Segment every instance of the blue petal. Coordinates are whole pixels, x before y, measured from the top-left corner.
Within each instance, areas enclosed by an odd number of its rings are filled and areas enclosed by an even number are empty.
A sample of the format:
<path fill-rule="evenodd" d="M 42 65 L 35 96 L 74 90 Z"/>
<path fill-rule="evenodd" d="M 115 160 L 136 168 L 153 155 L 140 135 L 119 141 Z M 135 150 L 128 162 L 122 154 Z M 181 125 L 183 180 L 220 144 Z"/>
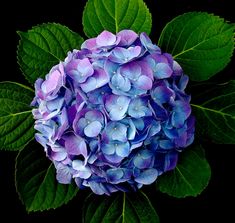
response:
<path fill-rule="evenodd" d="M 116 150 L 116 154 L 121 157 L 127 157 L 129 155 L 130 151 L 130 146 L 128 142 L 124 143 L 122 143 L 116 144 L 114 145 Z"/>
<path fill-rule="evenodd" d="M 172 141 L 168 140 L 159 140 L 159 146 L 163 149 L 169 150 L 174 148 L 174 143 Z"/>
<path fill-rule="evenodd" d="M 84 130 L 84 134 L 88 137 L 94 137 L 98 136 L 98 135 L 101 131 L 102 127 L 101 123 L 97 121 L 94 121 L 92 122 L 88 125 L 86 126 Z"/>
<path fill-rule="evenodd" d="M 135 178 L 135 181 L 141 184 L 148 185 L 153 183 L 157 178 L 159 174 L 157 170 L 153 168 L 152 169 L 148 169 L 142 172 L 142 174 L 141 172 L 139 176 Z"/>
<path fill-rule="evenodd" d="M 122 142 L 126 142 L 127 140 L 127 129 L 126 125 L 123 124 L 118 122 L 109 122 L 106 128 L 106 133 L 108 137 L 112 140 L 117 140 Z"/>
<path fill-rule="evenodd" d="M 154 71 L 154 75 L 157 79 L 161 79 L 168 78 L 172 75 L 173 72 L 169 65 L 166 63 L 157 63 L 155 68 Z"/>
<path fill-rule="evenodd" d="M 136 128 L 132 120 L 130 119 L 123 119 L 121 122 L 125 124 L 127 127 L 127 136 L 128 140 L 133 140 L 135 138 L 136 132 Z"/>
<path fill-rule="evenodd" d="M 165 157 L 164 171 L 167 171 L 172 170 L 176 167 L 178 159 L 178 152 L 169 152 L 171 153 L 167 153 Z"/>
<path fill-rule="evenodd" d="M 129 102 L 130 104 L 130 99 L 127 97 L 125 96 L 121 96 L 111 95 L 106 99 L 105 103 L 105 107 L 107 110 L 109 114 L 111 120 L 113 121 L 117 121 L 123 119 L 125 115 L 128 108 Z"/>
<path fill-rule="evenodd" d="M 172 124 L 173 126 L 178 128 L 183 126 L 183 125 L 185 121 L 189 116 L 191 113 L 191 109 L 190 104 L 187 103 L 182 101 L 175 101 L 175 104 L 174 111 L 172 115 Z"/>
<path fill-rule="evenodd" d="M 160 105 L 169 101 L 170 101 L 171 97 L 174 97 L 174 93 L 173 90 L 172 90 L 166 86 L 160 86 L 156 87 L 152 92 L 151 90 L 151 96 L 155 102 L 159 104 Z"/>
<path fill-rule="evenodd" d="M 88 183 L 92 191 L 96 194 L 101 195 L 105 194 L 105 191 L 101 183 L 97 183 L 94 181 L 89 181 Z"/>
<path fill-rule="evenodd" d="M 112 144 L 103 144 L 101 147 L 102 152 L 108 155 L 111 155 L 115 153 L 116 149 L 114 145 Z"/>
<path fill-rule="evenodd" d="M 115 169 L 108 169 L 106 173 L 108 178 L 108 181 L 115 184 L 122 182 L 122 181 L 119 180 L 124 176 L 124 173 L 122 169 L 121 168 L 117 168 Z"/>
<path fill-rule="evenodd" d="M 131 85 L 129 80 L 128 79 L 123 77 L 123 76 L 119 74 L 116 74 L 112 77 L 111 82 L 112 85 L 110 86 L 113 87 L 115 90 L 127 92 L 128 91 L 131 89 Z"/>
<path fill-rule="evenodd" d="M 87 79 L 88 80 L 84 83 L 83 83 L 80 85 L 82 89 L 85 93 L 87 93 L 103 86 L 109 82 L 109 76 L 103 69 L 97 68 L 95 71 L 94 75 Z"/>
<path fill-rule="evenodd" d="M 150 167 L 151 164 L 153 159 L 152 160 L 153 154 L 148 150 L 144 150 L 140 152 L 134 157 L 134 164 L 137 168 L 141 169 L 145 169 Z"/>
<path fill-rule="evenodd" d="M 130 103 L 128 110 L 128 114 L 132 117 L 137 119 L 145 116 L 150 116 L 152 113 L 150 109 L 148 107 L 148 101 L 144 99 L 140 98 L 136 98 L 138 99 L 133 99 Z"/>

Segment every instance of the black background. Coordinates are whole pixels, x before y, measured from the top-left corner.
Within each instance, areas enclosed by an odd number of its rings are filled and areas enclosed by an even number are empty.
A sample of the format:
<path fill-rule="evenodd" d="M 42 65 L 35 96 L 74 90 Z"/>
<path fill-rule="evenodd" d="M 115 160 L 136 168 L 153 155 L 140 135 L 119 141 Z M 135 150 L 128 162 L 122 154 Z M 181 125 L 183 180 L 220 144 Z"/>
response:
<path fill-rule="evenodd" d="M 201 195 L 196 198 L 176 199 L 154 191 L 150 187 L 151 195 L 151 199 L 158 212 L 162 223 L 167 223 L 172 221 L 184 223 L 189 222 L 235 222 L 235 192 L 234 173 L 235 169 L 234 164 L 235 150 L 233 146 L 225 145 L 218 145 L 207 143 L 204 146 L 206 150 L 206 155 L 211 166 L 212 170 L 212 177 L 208 187 Z M 83 36 L 81 18 L 86 0 L 77 0 L 76 3 L 67 1 L 50 6 L 46 3 L 33 1 L 24 5 L 19 3 L 6 8 L 8 15 L 2 15 L 1 21 L 3 25 L 1 27 L 1 54 L 4 58 L 1 62 L 1 70 L 0 80 L 6 80 L 17 81 L 21 83 L 28 84 L 24 79 L 20 71 L 16 62 L 16 49 L 19 39 L 16 33 L 17 30 L 26 31 L 35 25 L 45 22 L 57 22 L 67 26 L 71 29 L 79 33 Z M 85 193 L 79 193 L 77 197 L 67 205 L 55 210 L 28 214 L 21 203 L 15 190 L 14 181 L 14 160 L 17 153 L 1 151 L 0 154 L 0 222 L 9 222 L 13 221 L 24 222 L 69 222 L 71 221 L 79 223 L 81 218 L 81 210 L 83 199 Z M 146 0 L 153 17 L 153 26 L 151 36 L 152 40 L 156 42 L 164 25 L 176 16 L 189 11 L 208 11 L 225 18 L 228 21 L 235 22 L 235 17 L 231 0 L 205 0 L 201 1 L 191 0 L 176 0 L 172 1 L 160 0 Z M 235 60 L 233 56 L 232 61 L 225 70 L 216 77 L 222 81 L 235 78 Z M 10 7 L 14 7 L 17 12 L 13 13 Z"/>

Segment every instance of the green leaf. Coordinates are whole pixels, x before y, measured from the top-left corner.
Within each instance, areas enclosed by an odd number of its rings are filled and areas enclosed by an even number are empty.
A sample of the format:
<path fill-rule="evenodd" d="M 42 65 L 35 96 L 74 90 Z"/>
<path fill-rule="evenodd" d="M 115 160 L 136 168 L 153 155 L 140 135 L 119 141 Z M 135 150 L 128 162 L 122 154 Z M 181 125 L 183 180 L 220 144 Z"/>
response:
<path fill-rule="evenodd" d="M 33 84 L 37 78 L 46 76 L 45 75 L 49 72 L 52 67 L 65 59 L 67 55 L 68 51 L 79 48 L 83 40 L 78 34 L 73 32 L 65 26 L 59 24 L 51 23 L 47 23 L 49 24 L 44 24 L 34 27 L 27 32 L 18 32 L 21 38 L 18 48 L 18 62 L 20 66 L 22 71 L 29 82 Z"/>
<path fill-rule="evenodd" d="M 211 175 L 211 170 L 209 165 L 205 157 L 204 149 L 199 145 L 194 145 L 190 148 L 189 148 L 179 156 L 179 161 L 176 168 L 174 170 L 164 174 L 157 180 L 157 188 L 162 192 L 174 197 L 181 198 L 189 196 L 193 196 L 195 197 L 201 193 L 207 186 L 209 182 Z"/>
<path fill-rule="evenodd" d="M 85 203 L 83 210 L 83 223 L 108 223 L 112 222 L 119 223 L 133 223 L 137 222 L 142 223 L 160 223 L 159 218 L 156 212 L 148 198 L 143 192 L 138 192 L 131 194 L 119 193 L 111 196 L 111 197 L 98 196 L 92 195 L 88 197 Z"/>
<path fill-rule="evenodd" d="M 223 84 L 210 84 L 208 83 L 200 84 L 194 87 L 194 93 L 199 92 L 194 95 L 191 105 L 193 109 L 193 113 L 196 117 L 196 131 L 198 136 L 204 138 L 208 138 L 216 143 L 229 144 L 235 144 L 235 81 L 231 81 Z"/>
<path fill-rule="evenodd" d="M 3 149 L 11 151 L 21 150 L 29 141 L 33 139 L 34 135 L 34 122 L 32 114 L 32 109 L 30 106 L 31 101 L 33 100 L 34 94 L 33 90 L 23 85 L 17 83 L 11 82 L 0 82 L 0 143 L 0 150 Z"/>
<path fill-rule="evenodd" d="M 227 23 L 222 18 L 203 12 L 191 12 L 178 16 L 166 25 L 161 34 L 159 41 L 160 47 L 165 51 L 172 54 L 174 58 L 183 68 L 186 74 L 190 76 L 191 80 L 198 81 L 202 81 L 208 79 L 223 69 L 229 62 L 233 52 L 234 46 L 234 32 L 235 26 Z"/>
<path fill-rule="evenodd" d="M 85 34 L 89 37 L 95 37 L 99 34 L 104 30 L 107 30 L 113 33 L 116 33 L 124 29 L 130 29 L 138 33 L 141 32 L 145 32 L 149 34 L 151 32 L 152 22 L 151 15 L 148 9 L 143 0 L 88 0 L 85 8 L 83 14 L 83 22 L 84 30 Z"/>
<path fill-rule="evenodd" d="M 77 193 L 78 189 L 74 184 L 66 185 L 59 184 L 56 179 L 55 173 L 55 169 L 52 163 L 47 159 L 42 147 L 38 147 L 33 144 L 29 144 L 25 149 L 20 152 L 17 158 L 16 163 L 16 187 L 20 197 L 23 203 L 25 204 L 27 211 L 41 211 L 59 207 L 64 204 L 68 203 Z"/>

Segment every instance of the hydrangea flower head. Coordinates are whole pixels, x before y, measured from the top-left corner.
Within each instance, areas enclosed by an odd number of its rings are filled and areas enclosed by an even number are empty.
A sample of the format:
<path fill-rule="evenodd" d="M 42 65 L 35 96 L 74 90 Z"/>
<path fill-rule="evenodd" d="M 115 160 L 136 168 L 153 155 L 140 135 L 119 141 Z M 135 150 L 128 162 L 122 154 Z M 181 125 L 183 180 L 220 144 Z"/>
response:
<path fill-rule="evenodd" d="M 194 136 L 194 118 L 191 114 L 190 96 L 185 93 L 188 77 L 183 72 L 179 64 L 174 60 L 170 54 L 163 53 L 159 47 L 153 44 L 145 32 L 138 35 L 130 30 L 123 30 L 115 35 L 107 31 L 102 32 L 98 37 L 86 40 L 82 45 L 81 49 L 70 52 L 65 60 L 54 66 L 44 80 L 39 78 L 35 84 L 36 95 L 32 103 L 34 107 L 33 114 L 35 119 L 36 139 L 44 148 L 47 156 L 55 165 L 57 172 L 57 179 L 60 183 L 69 184 L 74 179 L 79 188 L 90 187 L 95 194 L 111 194 L 111 192 L 136 190 L 155 181 L 159 175 L 175 168 L 179 153 L 193 142 Z"/>

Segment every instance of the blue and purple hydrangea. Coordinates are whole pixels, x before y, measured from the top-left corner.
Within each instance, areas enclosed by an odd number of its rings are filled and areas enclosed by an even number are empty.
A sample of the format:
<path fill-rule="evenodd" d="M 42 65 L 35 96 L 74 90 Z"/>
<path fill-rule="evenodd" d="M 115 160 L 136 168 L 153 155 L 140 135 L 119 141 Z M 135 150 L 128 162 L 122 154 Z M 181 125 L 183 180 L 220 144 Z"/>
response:
<path fill-rule="evenodd" d="M 81 49 L 70 52 L 65 60 L 52 68 L 45 80 L 39 78 L 35 84 L 36 95 L 32 103 L 33 113 L 35 119 L 36 139 L 43 146 L 48 157 L 55 165 L 57 172 L 57 179 L 60 183 L 69 184 L 74 179 L 79 188 L 90 187 L 94 193 L 111 195 L 111 192 L 136 190 L 155 181 L 157 177 L 167 171 L 174 169 L 177 163 L 178 154 L 193 142 L 195 121 L 191 113 L 190 96 L 185 93 L 188 77 L 183 72 L 179 64 L 174 60 L 170 54 L 163 53 L 159 47 L 153 44 L 145 32 L 138 35 L 130 30 L 124 30 L 115 35 L 107 31 L 102 32 L 98 37 L 89 39 L 82 44 Z"/>

